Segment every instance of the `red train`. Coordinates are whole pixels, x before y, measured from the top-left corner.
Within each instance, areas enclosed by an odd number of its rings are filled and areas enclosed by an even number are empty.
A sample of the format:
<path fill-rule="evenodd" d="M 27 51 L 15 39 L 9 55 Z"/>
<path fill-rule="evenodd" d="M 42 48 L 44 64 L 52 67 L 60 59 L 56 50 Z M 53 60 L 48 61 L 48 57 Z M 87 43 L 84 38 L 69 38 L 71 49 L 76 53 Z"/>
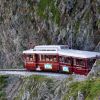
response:
<path fill-rule="evenodd" d="M 100 58 L 100 53 L 96 52 L 84 51 L 80 50 L 68 49 L 69 48 L 65 45 L 41 45 L 39 46 L 35 46 L 34 49 L 31 49 L 23 51 L 24 66 L 27 70 L 31 70 L 46 71 L 52 71 L 57 72 L 57 71 L 69 73 L 74 73 L 83 75 L 87 75 L 91 69 L 95 61 L 99 56 Z"/>

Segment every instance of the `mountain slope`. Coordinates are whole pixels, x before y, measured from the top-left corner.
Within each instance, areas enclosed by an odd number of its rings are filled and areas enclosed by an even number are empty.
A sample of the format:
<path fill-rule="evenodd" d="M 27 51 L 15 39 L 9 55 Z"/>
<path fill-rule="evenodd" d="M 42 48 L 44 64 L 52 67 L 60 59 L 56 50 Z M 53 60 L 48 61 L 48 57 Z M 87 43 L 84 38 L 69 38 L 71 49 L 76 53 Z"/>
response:
<path fill-rule="evenodd" d="M 23 50 L 27 49 L 31 46 L 41 44 L 68 44 L 69 47 L 72 47 L 77 49 L 90 50 L 95 50 L 96 47 L 97 52 L 99 47 L 97 46 L 100 41 L 100 1 L 98 0 L 47 0 L 14 0 L 16 1 L 10 0 L 3 0 L 1 1 L 0 2 L 0 64 L 1 68 L 6 68 L 6 66 L 9 68 L 13 67 L 14 68 L 18 67 L 22 64 L 21 59 L 21 54 Z M 32 43 L 31 45 L 29 44 Z"/>

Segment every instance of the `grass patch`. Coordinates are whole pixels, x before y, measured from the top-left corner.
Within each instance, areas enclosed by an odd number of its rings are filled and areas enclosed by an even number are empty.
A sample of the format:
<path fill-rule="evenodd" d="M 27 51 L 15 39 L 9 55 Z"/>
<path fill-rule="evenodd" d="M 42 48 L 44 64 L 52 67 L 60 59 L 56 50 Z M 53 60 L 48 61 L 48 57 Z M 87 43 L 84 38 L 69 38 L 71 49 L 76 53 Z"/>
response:
<path fill-rule="evenodd" d="M 7 80 L 8 76 L 0 75 L 0 100 L 6 100 L 5 93 L 3 89 L 4 89 L 7 84 Z"/>
<path fill-rule="evenodd" d="M 16 100 L 21 100 L 22 96 L 24 95 L 25 91 L 28 91 L 30 94 L 30 98 L 28 99 L 33 100 L 33 97 L 37 97 L 39 92 L 39 89 L 43 86 L 45 86 L 42 84 L 46 84 L 47 87 L 48 85 L 48 89 L 51 89 L 52 88 L 53 80 L 50 78 L 48 78 L 44 76 L 37 75 L 33 75 L 28 77 L 23 77 L 23 83 L 21 85 L 21 89 L 20 87 L 19 94 L 13 99 Z"/>
<path fill-rule="evenodd" d="M 52 19 L 55 23 L 59 25 L 60 21 L 60 13 L 56 5 L 55 4 L 55 0 L 40 0 L 39 4 L 38 5 L 37 14 L 42 18 L 48 20 L 48 13 L 50 12 L 52 15 Z"/>
<path fill-rule="evenodd" d="M 0 22 L 1 24 L 4 20 L 4 19 L 1 15 L 0 17 Z"/>
<path fill-rule="evenodd" d="M 79 31 L 80 25 L 80 21 L 78 21 L 80 20 L 76 21 L 74 25 L 76 33 L 80 32 Z"/>
<path fill-rule="evenodd" d="M 100 60 L 97 60 L 96 63 L 97 66 L 100 66 Z"/>
<path fill-rule="evenodd" d="M 84 15 L 84 16 L 86 23 L 88 23 L 91 17 L 91 13 L 90 10 L 87 10 Z"/>
<path fill-rule="evenodd" d="M 100 19 L 98 19 L 96 23 L 96 24 L 98 27 L 99 29 L 100 27 Z"/>
<path fill-rule="evenodd" d="M 95 100 L 93 99 L 98 98 L 96 100 L 99 98 L 100 94 L 100 79 L 99 78 L 94 80 L 89 80 L 82 82 L 75 82 L 70 84 L 68 93 L 65 95 L 64 100 L 69 100 L 69 97 L 72 96 L 73 96 L 75 100 L 76 100 L 76 99 L 78 95 L 78 91 L 81 91 L 83 94 L 85 98 L 85 100 Z"/>

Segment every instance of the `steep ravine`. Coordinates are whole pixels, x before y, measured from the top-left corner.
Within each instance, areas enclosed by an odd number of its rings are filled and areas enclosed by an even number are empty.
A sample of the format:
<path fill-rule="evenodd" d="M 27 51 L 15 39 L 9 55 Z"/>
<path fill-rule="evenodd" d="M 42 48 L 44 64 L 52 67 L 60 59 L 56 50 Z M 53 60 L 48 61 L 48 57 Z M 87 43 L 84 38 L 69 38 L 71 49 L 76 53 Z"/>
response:
<path fill-rule="evenodd" d="M 24 50 L 34 46 L 32 45 L 47 44 L 66 44 L 71 48 L 86 50 L 93 50 L 100 51 L 100 0 L 1 0 L 0 3 L 0 68 L 17 68 L 21 67 L 22 63 L 21 54 L 23 50 Z M 32 43 L 31 47 L 30 44 L 30 43 Z"/>

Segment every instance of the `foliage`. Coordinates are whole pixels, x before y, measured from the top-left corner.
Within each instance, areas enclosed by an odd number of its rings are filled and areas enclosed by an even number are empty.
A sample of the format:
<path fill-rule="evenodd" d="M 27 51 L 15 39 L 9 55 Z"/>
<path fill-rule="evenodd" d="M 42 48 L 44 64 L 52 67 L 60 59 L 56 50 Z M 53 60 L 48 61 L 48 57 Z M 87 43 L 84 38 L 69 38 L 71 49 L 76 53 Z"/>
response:
<path fill-rule="evenodd" d="M 1 24 L 4 20 L 4 19 L 1 15 L 0 17 L 0 22 Z"/>
<path fill-rule="evenodd" d="M 56 5 L 55 4 L 55 0 L 40 0 L 39 4 L 38 5 L 38 11 L 37 12 L 39 16 L 46 19 L 47 20 L 48 20 L 49 14 L 50 12 L 52 15 L 52 20 L 58 24 L 59 24 L 60 18 L 60 13 Z"/>
<path fill-rule="evenodd" d="M 99 29 L 100 27 L 100 19 L 98 19 L 96 23 L 96 27 L 97 25 Z"/>
<path fill-rule="evenodd" d="M 0 100 L 6 100 L 5 95 L 5 93 L 3 89 L 7 84 L 7 80 L 8 76 L 5 76 L 1 75 L 0 78 Z"/>
<path fill-rule="evenodd" d="M 76 34 L 79 32 L 80 25 L 80 21 L 78 21 L 80 20 L 76 21 L 74 25 Z"/>
<path fill-rule="evenodd" d="M 69 97 L 72 96 L 76 99 L 76 98 L 78 95 L 78 91 L 81 91 L 81 94 L 82 92 L 85 98 L 85 100 L 94 100 L 94 98 L 97 99 L 100 95 L 99 96 L 100 92 L 100 79 L 99 78 L 94 80 L 89 80 L 81 82 L 75 82 L 70 84 L 68 93 L 65 95 L 64 100 L 69 100 Z"/>
<path fill-rule="evenodd" d="M 91 19 L 91 14 L 90 10 L 87 10 L 84 15 L 84 16 L 86 23 L 89 23 L 90 17 Z"/>
<path fill-rule="evenodd" d="M 97 60 L 96 63 L 97 66 L 100 66 L 100 60 Z"/>
<path fill-rule="evenodd" d="M 37 75 L 32 76 L 34 75 L 28 77 L 24 77 L 23 80 L 23 84 L 21 85 L 21 89 L 19 91 L 19 95 L 13 99 L 16 100 L 20 100 L 23 95 L 24 95 L 25 91 L 28 91 L 30 94 L 30 98 L 28 99 L 33 100 L 33 97 L 37 97 L 39 92 L 39 89 L 42 88 L 43 84 L 46 84 L 48 87 L 48 89 L 51 89 L 52 86 L 51 85 L 53 82 L 54 81 L 50 78 L 48 78 L 43 76 Z"/>

